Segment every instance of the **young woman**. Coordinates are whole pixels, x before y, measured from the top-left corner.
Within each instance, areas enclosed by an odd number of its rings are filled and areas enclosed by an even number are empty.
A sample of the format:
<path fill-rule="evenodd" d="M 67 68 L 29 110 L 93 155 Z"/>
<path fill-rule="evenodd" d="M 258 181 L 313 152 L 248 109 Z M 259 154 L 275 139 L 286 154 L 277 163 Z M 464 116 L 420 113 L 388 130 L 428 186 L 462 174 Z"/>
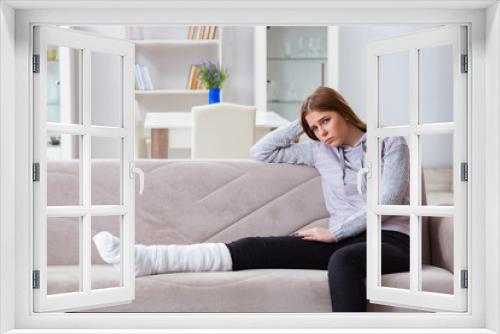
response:
<path fill-rule="evenodd" d="M 297 232 L 290 236 L 250 237 L 237 240 L 230 243 L 209 243 L 189 245 L 136 245 L 136 276 L 183 271 L 215 271 L 266 268 L 317 269 L 327 270 L 333 312 L 366 312 L 366 293 L 364 279 L 366 275 L 366 179 L 361 183 L 362 194 L 357 192 L 356 174 L 363 167 L 366 153 L 366 124 L 361 121 L 338 92 L 328 87 L 319 87 L 303 102 L 299 119 L 266 135 L 252 147 L 250 154 L 258 160 L 273 163 L 302 164 L 315 167 L 321 175 L 322 186 L 326 207 L 330 215 L 328 228 L 314 228 Z M 382 153 L 381 204 L 409 204 L 409 152 L 407 144 L 403 137 L 390 137 L 382 140 Z M 384 274 L 409 270 L 409 221 L 407 217 L 387 216 L 382 221 L 382 270 Z M 106 232 L 101 232 L 93 238 L 101 255 L 106 262 L 116 264 L 119 260 L 119 239 Z M 313 140 L 300 143 L 294 143 L 303 132 Z"/>

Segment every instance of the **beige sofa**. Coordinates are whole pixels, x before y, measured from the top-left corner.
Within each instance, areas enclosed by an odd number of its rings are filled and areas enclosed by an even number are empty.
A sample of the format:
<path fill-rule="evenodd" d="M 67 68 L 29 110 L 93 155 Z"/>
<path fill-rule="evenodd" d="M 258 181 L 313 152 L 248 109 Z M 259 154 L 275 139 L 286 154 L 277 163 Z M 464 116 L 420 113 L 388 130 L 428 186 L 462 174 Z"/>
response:
<path fill-rule="evenodd" d="M 205 242 L 227 242 L 246 236 L 288 235 L 298 230 L 315 226 L 326 226 L 328 216 L 324 205 L 319 176 L 316 170 L 309 167 L 238 160 L 216 161 L 193 161 L 139 160 L 136 165 L 145 171 L 144 195 L 138 195 L 136 186 L 136 243 L 151 244 L 159 243 L 182 244 Z M 133 303 L 91 310 L 101 312 L 332 312 L 326 270 L 259 269 L 234 272 L 181 273 L 155 275 L 137 278 Z M 77 226 L 66 218 L 52 218 L 48 228 L 48 262 L 49 266 L 48 287 L 49 294 L 77 290 L 78 237 Z M 424 226 L 423 287 L 426 291 L 452 293 L 452 222 L 448 219 L 433 219 Z M 48 169 L 48 205 L 68 205 L 77 202 L 78 186 L 78 166 L 76 161 L 49 162 Z M 99 160 L 92 164 L 93 202 L 100 204 L 117 204 L 119 191 L 119 169 L 116 161 Z M 92 288 L 116 286 L 119 282 L 116 270 L 102 261 L 92 244 Z M 104 229 L 118 235 L 119 227 L 116 217 L 95 217 L 92 226 L 92 236 Z M 408 273 L 383 275 L 383 285 L 408 288 Z M 449 200 L 449 183 L 439 185 L 434 191 L 440 194 L 435 200 Z M 369 311 L 410 311 L 406 309 L 369 304 Z M 441 182 L 440 172 L 431 172 L 426 177 L 428 183 L 435 173 Z"/>

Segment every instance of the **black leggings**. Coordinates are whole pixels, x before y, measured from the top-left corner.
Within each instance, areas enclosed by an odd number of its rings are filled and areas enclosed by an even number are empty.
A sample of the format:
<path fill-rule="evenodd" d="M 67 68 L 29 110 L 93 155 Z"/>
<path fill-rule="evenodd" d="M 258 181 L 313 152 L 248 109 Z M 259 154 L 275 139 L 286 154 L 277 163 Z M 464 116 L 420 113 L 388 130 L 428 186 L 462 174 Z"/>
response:
<path fill-rule="evenodd" d="M 367 303 L 364 279 L 366 275 L 366 231 L 356 236 L 344 239 L 336 243 L 327 243 L 304 240 L 300 237 L 288 236 L 253 237 L 243 238 L 227 244 L 231 254 L 233 263 L 233 270 L 274 268 L 295 269 L 309 269 L 328 270 L 328 278 L 333 312 L 365 312 Z M 409 271 L 409 236 L 400 232 L 383 230 L 382 235 L 382 274 Z"/>

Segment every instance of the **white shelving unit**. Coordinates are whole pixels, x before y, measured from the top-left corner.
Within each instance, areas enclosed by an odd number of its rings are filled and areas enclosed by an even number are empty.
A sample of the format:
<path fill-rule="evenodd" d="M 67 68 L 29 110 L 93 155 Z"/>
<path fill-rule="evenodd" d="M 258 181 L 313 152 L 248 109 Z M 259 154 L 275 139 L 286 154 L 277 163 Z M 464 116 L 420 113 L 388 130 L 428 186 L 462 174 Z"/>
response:
<path fill-rule="evenodd" d="M 185 40 L 179 39 L 173 40 L 164 39 L 160 40 L 134 40 L 135 44 L 141 46 L 147 45 L 148 46 L 162 46 L 169 45 L 173 46 L 186 45 L 194 46 L 205 45 L 216 45 L 220 44 L 218 40 L 191 40 L 187 39 Z"/>
<path fill-rule="evenodd" d="M 187 39 L 189 26 L 182 27 L 141 27 L 143 39 L 132 40 L 136 44 L 135 53 L 135 63 L 147 66 L 153 85 L 154 90 L 135 90 L 137 112 L 136 116 L 143 121 L 146 113 L 151 112 L 161 112 L 178 111 L 189 112 L 193 106 L 208 104 L 208 89 L 194 90 L 186 89 L 191 65 L 207 60 L 219 63 L 223 67 L 222 56 L 222 40 L 223 34 L 222 27 L 218 25 L 215 39 L 209 40 Z M 181 138 L 189 138 L 188 134 L 177 131 L 169 131 L 169 144 L 172 157 L 185 157 L 189 148 L 189 141 Z M 148 130 L 144 134 L 147 143 L 149 143 L 150 134 Z M 138 157 L 151 156 L 143 152 L 137 152 Z"/>
<path fill-rule="evenodd" d="M 337 27 L 324 26 L 312 27 L 276 27 L 256 26 L 255 31 L 255 67 L 256 71 L 255 86 L 255 101 L 259 110 L 272 110 L 291 121 L 297 118 L 301 103 L 317 86 L 324 85 L 336 88 L 338 84 Z"/>
<path fill-rule="evenodd" d="M 135 93 L 136 96 L 147 95 L 204 95 L 208 94 L 208 90 L 204 89 L 196 90 L 183 90 L 177 89 L 179 90 L 171 89 L 157 89 L 153 90 L 136 90 Z"/>

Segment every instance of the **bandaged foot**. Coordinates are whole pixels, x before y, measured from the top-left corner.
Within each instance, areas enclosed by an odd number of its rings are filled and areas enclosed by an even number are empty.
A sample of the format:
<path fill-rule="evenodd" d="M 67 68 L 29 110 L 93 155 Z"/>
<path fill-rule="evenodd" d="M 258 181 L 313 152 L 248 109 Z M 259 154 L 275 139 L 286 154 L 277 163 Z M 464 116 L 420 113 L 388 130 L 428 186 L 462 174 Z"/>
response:
<path fill-rule="evenodd" d="M 120 239 L 114 236 L 108 232 L 100 232 L 92 238 L 101 257 L 106 263 L 113 264 L 116 269 L 120 270 Z"/>
<path fill-rule="evenodd" d="M 135 245 L 135 271 L 136 277 L 155 274 L 179 272 L 220 271 L 228 271 L 232 270 L 232 260 L 228 247 L 223 243 L 200 243 L 202 244 L 182 245 L 145 245 L 139 244 Z M 112 264 L 119 270 L 120 258 L 120 239 L 107 232 L 101 232 L 93 237 L 94 242 L 101 256 L 106 263 Z"/>

